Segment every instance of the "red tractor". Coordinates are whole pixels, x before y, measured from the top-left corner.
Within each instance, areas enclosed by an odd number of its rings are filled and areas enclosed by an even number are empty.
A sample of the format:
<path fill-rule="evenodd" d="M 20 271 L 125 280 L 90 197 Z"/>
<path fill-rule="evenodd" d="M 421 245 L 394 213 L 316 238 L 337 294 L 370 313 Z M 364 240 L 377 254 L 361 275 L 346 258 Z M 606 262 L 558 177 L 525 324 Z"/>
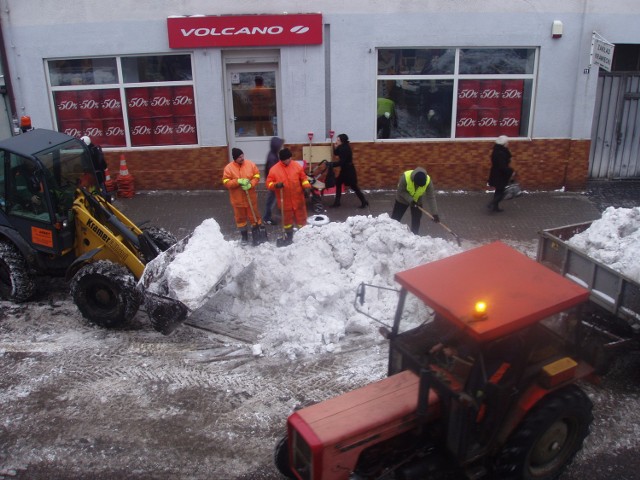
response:
<path fill-rule="evenodd" d="M 552 479 L 558 477 L 582 446 L 592 420 L 592 402 L 575 383 L 581 379 L 596 380 L 592 367 L 581 359 L 580 307 L 588 301 L 589 291 L 500 242 L 496 242 L 395 274 L 401 287 L 393 325 L 380 331 L 389 339 L 389 362 L 387 378 L 339 396 L 295 411 L 287 420 L 287 435 L 275 446 L 275 465 L 284 476 L 301 480 L 490 478 L 505 479 Z M 420 301 L 434 312 L 427 320 L 411 318 L 405 312 L 425 311 Z M 356 298 L 363 306 L 366 284 L 360 285 Z"/>

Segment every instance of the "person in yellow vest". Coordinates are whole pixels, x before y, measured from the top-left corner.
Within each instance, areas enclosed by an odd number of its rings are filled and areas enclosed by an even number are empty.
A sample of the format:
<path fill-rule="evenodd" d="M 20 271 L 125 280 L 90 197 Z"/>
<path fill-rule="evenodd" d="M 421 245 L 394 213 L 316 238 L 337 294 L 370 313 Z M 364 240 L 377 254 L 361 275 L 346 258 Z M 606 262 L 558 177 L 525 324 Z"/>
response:
<path fill-rule="evenodd" d="M 397 128 L 398 124 L 395 106 L 395 102 L 388 98 L 377 98 L 377 138 L 382 139 L 389 139 L 391 136 L 391 127 L 392 125 Z"/>
<path fill-rule="evenodd" d="M 435 187 L 429 176 L 424 168 L 419 167 L 413 170 L 409 170 L 400 175 L 393 209 L 391 218 L 400 222 L 407 208 L 411 207 L 411 231 L 417 235 L 419 230 L 422 213 L 419 207 L 423 207 L 423 198 L 426 198 L 427 208 L 436 223 L 440 222 L 435 195 Z"/>

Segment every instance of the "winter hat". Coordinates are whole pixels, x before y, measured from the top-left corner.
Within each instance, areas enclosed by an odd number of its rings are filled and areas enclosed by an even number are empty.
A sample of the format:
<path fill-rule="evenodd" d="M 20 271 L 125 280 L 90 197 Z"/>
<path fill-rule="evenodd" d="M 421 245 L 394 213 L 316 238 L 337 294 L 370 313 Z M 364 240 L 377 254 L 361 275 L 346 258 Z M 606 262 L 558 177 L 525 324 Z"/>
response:
<path fill-rule="evenodd" d="M 413 179 L 414 185 L 420 187 L 426 185 L 427 174 L 422 171 L 419 171 L 414 174 Z"/>
<path fill-rule="evenodd" d="M 241 149 L 237 148 L 232 148 L 232 156 L 233 160 L 235 160 L 242 155 L 243 155 L 243 151 Z"/>
<path fill-rule="evenodd" d="M 499 145 L 507 145 L 507 144 L 509 140 L 508 136 L 504 135 L 502 135 L 497 138 L 495 143 Z"/>
<path fill-rule="evenodd" d="M 340 140 L 342 144 L 347 144 L 349 143 L 349 139 L 347 135 L 345 134 L 339 134 L 338 137 Z"/>
<path fill-rule="evenodd" d="M 293 156 L 292 155 L 291 151 L 287 148 L 283 148 L 279 153 L 279 159 L 283 161 L 291 158 Z"/>

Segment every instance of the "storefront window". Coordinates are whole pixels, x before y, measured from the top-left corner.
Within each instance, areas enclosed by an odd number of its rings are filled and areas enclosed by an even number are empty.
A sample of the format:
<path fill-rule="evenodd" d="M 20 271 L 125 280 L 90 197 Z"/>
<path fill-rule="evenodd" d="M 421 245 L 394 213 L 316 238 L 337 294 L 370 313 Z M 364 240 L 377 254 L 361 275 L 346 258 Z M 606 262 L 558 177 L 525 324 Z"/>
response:
<path fill-rule="evenodd" d="M 56 60 L 49 61 L 49 70 L 51 86 L 92 85 L 100 85 L 117 83 L 117 72 L 116 59 L 112 57 L 107 58 L 98 58 L 78 59 Z"/>
<path fill-rule="evenodd" d="M 123 57 L 92 59 L 53 60 L 48 62 L 50 80 L 58 130 L 76 137 L 87 135 L 96 143 L 104 147 L 185 145 L 198 144 L 196 127 L 195 106 L 191 69 L 191 57 L 187 55 L 166 55 L 162 56 Z M 118 81 L 118 71 L 122 72 L 123 82 Z M 76 85 L 85 86 L 80 88 L 72 88 Z"/>
<path fill-rule="evenodd" d="M 378 139 L 452 138 L 477 138 L 492 137 L 503 134 L 514 137 L 527 136 L 531 109 L 536 53 L 535 49 L 519 49 L 501 48 L 467 49 L 378 49 L 377 111 L 376 122 Z"/>

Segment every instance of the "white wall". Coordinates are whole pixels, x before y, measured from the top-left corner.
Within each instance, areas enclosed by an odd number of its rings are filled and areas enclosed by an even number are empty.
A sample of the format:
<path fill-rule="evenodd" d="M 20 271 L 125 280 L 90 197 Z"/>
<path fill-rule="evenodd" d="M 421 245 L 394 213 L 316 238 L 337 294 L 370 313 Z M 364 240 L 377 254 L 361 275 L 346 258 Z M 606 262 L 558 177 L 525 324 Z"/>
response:
<path fill-rule="evenodd" d="M 441 0 L 376 1 L 372 0 L 331 1 L 314 3 L 313 10 L 320 11 L 330 30 L 330 85 L 325 84 L 325 46 L 282 47 L 281 64 L 284 136 L 289 143 L 306 143 L 308 130 L 315 132 L 315 141 L 324 139 L 327 123 L 338 133 L 345 132 L 355 141 L 372 141 L 375 136 L 374 127 L 376 88 L 376 47 L 427 47 L 502 46 L 540 47 L 540 59 L 533 127 L 533 137 L 590 139 L 597 75 L 597 67 L 586 74 L 592 31 L 596 30 L 612 42 L 640 43 L 640 2 L 633 0 L 540 0 L 532 3 L 526 0 L 487 0 L 480 2 Z M 300 13 L 312 11 L 312 7 L 300 7 L 301 2 L 277 0 L 259 3 L 249 0 L 197 0 L 177 2 L 173 0 L 112 1 L 94 0 L 68 0 L 61 2 L 46 0 L 0 0 L 2 26 L 19 115 L 30 114 L 35 126 L 52 128 L 52 116 L 46 85 L 43 58 L 156 53 L 169 52 L 166 19 L 168 15 L 195 14 Z M 218 49 L 195 50 L 194 69 L 200 138 L 203 145 L 226 145 L 221 53 Z M 551 25 L 554 19 L 564 23 L 564 36 L 559 39 L 551 39 Z M 325 88 L 330 88 L 330 119 L 325 118 Z"/>

